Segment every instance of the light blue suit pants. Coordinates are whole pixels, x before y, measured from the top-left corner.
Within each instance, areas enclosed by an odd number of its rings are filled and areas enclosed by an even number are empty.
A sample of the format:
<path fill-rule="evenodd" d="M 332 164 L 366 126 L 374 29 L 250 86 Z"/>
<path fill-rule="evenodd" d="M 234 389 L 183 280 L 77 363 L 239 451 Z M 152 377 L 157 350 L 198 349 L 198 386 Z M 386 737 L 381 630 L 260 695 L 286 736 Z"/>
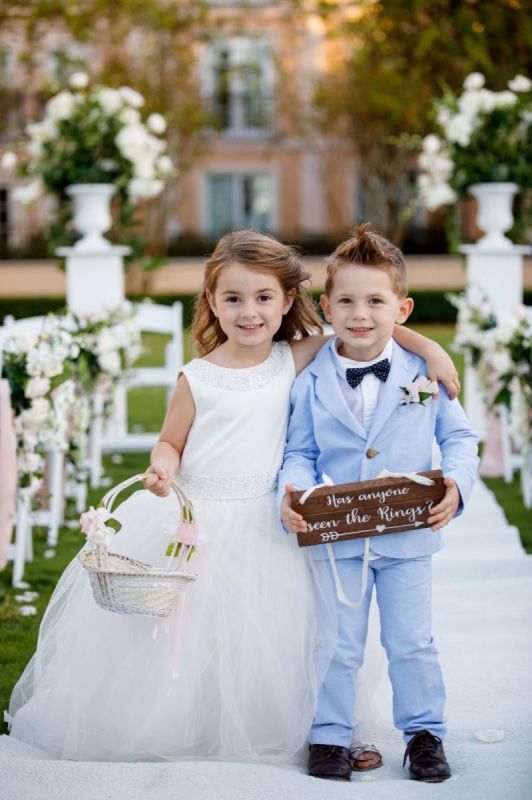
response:
<path fill-rule="evenodd" d="M 357 724 L 354 718 L 354 708 L 356 700 L 356 677 L 363 660 L 367 632 L 370 601 L 375 586 L 381 626 L 381 641 L 388 658 L 388 669 L 393 691 L 393 714 L 395 726 L 403 732 L 407 742 L 416 731 L 426 729 L 443 739 L 446 730 L 444 714 L 445 690 L 437 651 L 431 632 L 431 555 L 410 559 L 378 558 L 369 562 L 368 586 L 361 607 L 355 610 L 337 601 L 336 608 L 338 629 L 336 647 L 319 693 L 317 708 L 309 739 L 312 744 L 329 744 L 349 747 Z M 363 560 L 361 556 L 336 561 L 341 584 L 349 600 L 356 601 L 360 598 Z M 318 583 L 330 586 L 331 576 L 329 560 L 314 563 Z M 318 626 L 330 618 L 330 610 L 324 610 L 318 597 Z"/>

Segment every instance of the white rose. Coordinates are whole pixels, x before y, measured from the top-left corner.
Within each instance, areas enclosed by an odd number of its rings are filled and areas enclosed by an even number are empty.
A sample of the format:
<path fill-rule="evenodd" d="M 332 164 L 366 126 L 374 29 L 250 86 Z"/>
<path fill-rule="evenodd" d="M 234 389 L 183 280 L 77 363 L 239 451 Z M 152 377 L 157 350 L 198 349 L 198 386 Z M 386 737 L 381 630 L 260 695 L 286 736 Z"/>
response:
<path fill-rule="evenodd" d="M 494 334 L 495 338 L 498 343 L 505 344 L 511 340 L 519 327 L 520 321 L 516 316 L 510 315 L 503 320 L 494 330 Z"/>
<path fill-rule="evenodd" d="M 98 361 L 102 370 L 111 374 L 116 374 L 120 372 L 121 368 L 121 362 L 119 354 L 116 350 L 107 350 L 98 354 Z"/>
<path fill-rule="evenodd" d="M 84 72 L 80 71 L 72 74 L 69 80 L 69 85 L 74 89 L 78 90 L 83 89 L 87 87 L 89 83 L 89 76 Z"/>
<path fill-rule="evenodd" d="M 511 91 L 516 92 L 529 92 L 532 88 L 532 81 L 528 77 L 517 74 L 513 79 L 508 82 L 508 87 Z"/>
<path fill-rule="evenodd" d="M 50 381 L 48 378 L 34 377 L 29 380 L 25 390 L 25 396 L 30 399 L 40 397 L 48 393 L 50 389 Z"/>
<path fill-rule="evenodd" d="M 120 121 L 125 125 L 136 125 L 140 123 L 141 117 L 139 111 L 131 107 L 124 107 L 120 112 L 119 117 Z"/>
<path fill-rule="evenodd" d="M 120 94 L 124 102 L 128 105 L 134 108 L 141 108 L 144 104 L 144 99 L 142 95 L 138 92 L 129 87 L 125 86 L 119 89 Z"/>
<path fill-rule="evenodd" d="M 451 118 L 446 130 L 446 134 L 449 141 L 457 143 L 464 147 L 469 144 L 473 127 L 472 123 L 469 117 L 464 114 L 458 114 Z"/>
<path fill-rule="evenodd" d="M 106 114 L 113 115 L 122 108 L 122 98 L 120 93 L 116 90 L 103 87 L 96 91 L 96 98 L 100 106 Z"/>
<path fill-rule="evenodd" d="M 46 114 L 49 119 L 55 122 L 69 118 L 76 103 L 76 99 L 73 94 L 67 91 L 63 91 L 52 98 L 48 103 L 46 107 Z"/>
<path fill-rule="evenodd" d="M 448 184 L 444 183 L 433 183 L 429 182 L 425 187 L 420 182 L 420 192 L 422 201 L 429 210 L 434 210 L 444 205 L 453 203 L 456 199 L 456 194 Z"/>
<path fill-rule="evenodd" d="M 480 105 L 479 110 L 487 114 L 491 113 L 496 106 L 496 101 L 497 93 L 487 89 L 483 89 L 478 93 L 479 95 Z"/>
<path fill-rule="evenodd" d="M 157 160 L 156 165 L 158 173 L 163 176 L 170 175 L 174 170 L 174 166 L 172 161 L 170 157 L 166 155 L 161 155 Z"/>
<path fill-rule="evenodd" d="M 35 346 L 37 339 L 34 334 L 27 332 L 21 332 L 10 342 L 13 346 L 9 351 L 24 354 L 29 353 Z"/>
<path fill-rule="evenodd" d="M 1 164 L 2 168 L 8 171 L 12 170 L 16 167 L 17 161 L 17 157 L 15 153 L 11 151 L 7 151 L 9 152 L 4 153 L 1 160 Z"/>
<path fill-rule="evenodd" d="M 143 152 L 146 146 L 146 141 L 148 135 L 143 125 L 139 124 L 131 124 L 123 127 L 118 133 L 115 139 L 116 144 L 125 157 L 135 161 L 139 154 Z"/>
<path fill-rule="evenodd" d="M 34 400 L 30 408 L 22 412 L 20 416 L 24 428 L 28 427 L 33 430 L 38 431 L 48 419 L 51 412 L 51 403 L 46 399 L 41 397 Z"/>
<path fill-rule="evenodd" d="M 97 344 L 97 348 L 98 352 L 103 352 L 107 350 L 112 350 L 116 349 L 117 344 L 113 328 L 113 332 L 108 328 L 104 328 L 100 333 L 98 337 Z"/>
<path fill-rule="evenodd" d="M 133 178 L 128 185 L 128 192 L 131 198 L 140 198 L 149 199 L 158 196 L 164 188 L 164 181 L 160 180 L 148 180 Z"/>
<path fill-rule="evenodd" d="M 490 356 L 490 365 L 499 376 L 503 375 L 511 371 L 513 366 L 513 362 L 507 350 L 505 349 L 496 351 Z"/>
<path fill-rule="evenodd" d="M 154 160 L 149 156 L 141 156 L 134 161 L 134 177 L 136 178 L 150 181 L 150 180 L 154 179 L 156 174 Z"/>
<path fill-rule="evenodd" d="M 152 133 L 159 135 L 163 134 L 167 128 L 167 124 L 165 118 L 161 114 L 157 113 L 151 113 L 148 117 L 146 122 L 147 126 Z"/>
<path fill-rule="evenodd" d="M 517 103 L 517 95 L 510 91 L 502 91 L 504 92 L 495 93 L 495 107 L 499 108 L 510 107 Z"/>
<path fill-rule="evenodd" d="M 441 141 L 438 136 L 433 134 L 429 134 L 423 139 L 422 148 L 424 153 L 431 154 L 435 154 L 439 152 L 441 148 Z"/>
<path fill-rule="evenodd" d="M 468 75 L 464 80 L 463 86 L 467 90 L 474 90 L 482 88 L 485 84 L 485 78 L 481 73 L 477 72 L 473 72 Z"/>

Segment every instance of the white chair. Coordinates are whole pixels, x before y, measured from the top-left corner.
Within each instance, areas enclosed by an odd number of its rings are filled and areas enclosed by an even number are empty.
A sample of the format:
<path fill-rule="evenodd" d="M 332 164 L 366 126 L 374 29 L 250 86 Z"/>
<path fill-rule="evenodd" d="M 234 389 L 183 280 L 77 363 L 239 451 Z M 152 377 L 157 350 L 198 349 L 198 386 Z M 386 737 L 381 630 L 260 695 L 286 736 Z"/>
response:
<path fill-rule="evenodd" d="M 521 437 L 517 435 L 511 420 L 512 410 L 501 404 L 499 411 L 503 465 L 503 474 L 505 482 L 510 483 L 512 482 L 515 471 L 519 470 L 521 490 L 524 504 L 527 509 L 532 508 L 532 448 L 530 442 L 526 441 L 526 437 Z"/>
<path fill-rule="evenodd" d="M 115 389 L 113 399 L 113 412 L 108 424 L 104 426 L 103 415 L 104 397 L 96 395 L 93 399 L 93 415 L 89 444 L 89 463 L 90 485 L 94 488 L 100 486 L 102 471 L 101 457 L 104 452 L 148 452 L 157 441 L 158 432 L 128 433 L 127 393 L 130 388 L 151 387 L 166 387 L 167 403 L 176 383 L 178 371 L 183 363 L 183 336 L 182 303 L 176 302 L 171 306 L 149 303 L 138 304 L 136 308 L 137 322 L 141 333 L 153 333 L 169 335 L 172 339 L 166 344 L 164 365 L 155 367 L 141 367 L 132 370 L 126 384 L 120 384 Z"/>
<path fill-rule="evenodd" d="M 64 452 L 50 449 L 47 453 L 47 475 L 50 498 L 49 508 L 31 512 L 19 494 L 17 498 L 16 526 L 15 539 L 12 548 L 13 571 L 12 582 L 14 586 L 24 586 L 23 576 L 25 562 L 33 560 L 33 546 L 32 529 L 35 524 L 48 528 L 47 542 L 52 548 L 57 545 L 59 529 L 63 522 L 64 510 L 63 485 L 64 461 Z M 4 318 L 3 324 L 0 328 L 0 348 L 4 347 L 6 340 L 24 333 L 29 333 L 37 336 L 45 329 L 46 317 L 40 316 L 18 319 L 9 315 Z"/>

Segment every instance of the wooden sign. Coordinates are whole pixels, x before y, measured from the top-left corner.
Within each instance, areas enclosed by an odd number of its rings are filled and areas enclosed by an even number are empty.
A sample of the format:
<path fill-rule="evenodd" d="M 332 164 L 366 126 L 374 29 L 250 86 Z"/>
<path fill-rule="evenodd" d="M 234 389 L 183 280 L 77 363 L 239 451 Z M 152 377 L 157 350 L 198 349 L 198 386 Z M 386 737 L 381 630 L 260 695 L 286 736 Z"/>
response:
<path fill-rule="evenodd" d="M 292 508 L 304 517 L 309 531 L 297 534 L 300 547 L 407 531 L 425 527 L 432 507 L 438 504 L 446 493 L 441 469 L 418 473 L 433 480 L 435 484 L 428 486 L 422 485 L 405 478 L 381 478 L 362 482 L 332 485 L 316 488 L 302 506 L 299 501 L 304 492 L 294 492 L 291 496 Z"/>

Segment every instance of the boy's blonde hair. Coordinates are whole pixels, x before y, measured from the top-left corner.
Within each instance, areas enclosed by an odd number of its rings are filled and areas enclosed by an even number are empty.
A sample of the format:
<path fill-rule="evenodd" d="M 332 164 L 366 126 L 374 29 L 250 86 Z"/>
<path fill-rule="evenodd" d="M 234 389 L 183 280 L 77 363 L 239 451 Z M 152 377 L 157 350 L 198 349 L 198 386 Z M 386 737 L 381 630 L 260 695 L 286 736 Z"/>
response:
<path fill-rule="evenodd" d="M 356 227 L 351 237 L 339 245 L 333 253 L 326 261 L 327 273 L 325 284 L 325 293 L 328 297 L 332 291 L 335 274 L 341 267 L 350 264 L 355 264 L 385 269 L 390 276 L 394 292 L 400 297 L 407 297 L 407 289 L 406 264 L 401 250 L 392 244 L 388 240 L 376 233 L 369 222 Z"/>
<path fill-rule="evenodd" d="M 214 294 L 220 272 L 225 268 L 236 262 L 250 269 L 269 274 L 277 278 L 285 295 L 293 295 L 294 299 L 291 308 L 283 317 L 281 325 L 273 340 L 290 340 L 322 331 L 321 321 L 310 298 L 302 284 L 310 279 L 310 275 L 304 268 L 298 253 L 291 247 L 283 244 L 272 236 L 251 230 L 243 229 L 226 234 L 219 240 L 213 253 L 206 261 L 202 291 L 197 297 L 192 325 L 192 334 L 200 355 L 205 355 L 228 339 L 208 303 L 207 292 Z"/>

